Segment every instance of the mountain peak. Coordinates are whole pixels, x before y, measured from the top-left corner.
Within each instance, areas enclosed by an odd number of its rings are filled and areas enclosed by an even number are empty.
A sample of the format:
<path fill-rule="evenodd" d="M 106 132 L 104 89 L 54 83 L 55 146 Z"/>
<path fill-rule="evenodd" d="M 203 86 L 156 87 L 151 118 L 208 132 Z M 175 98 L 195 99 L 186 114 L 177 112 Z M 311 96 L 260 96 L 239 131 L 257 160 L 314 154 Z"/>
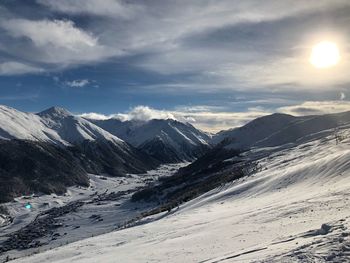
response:
<path fill-rule="evenodd" d="M 61 107 L 54 106 L 54 107 L 49 108 L 37 114 L 42 117 L 48 116 L 59 117 L 63 117 L 72 116 L 72 113 L 71 113 L 67 110 Z"/>

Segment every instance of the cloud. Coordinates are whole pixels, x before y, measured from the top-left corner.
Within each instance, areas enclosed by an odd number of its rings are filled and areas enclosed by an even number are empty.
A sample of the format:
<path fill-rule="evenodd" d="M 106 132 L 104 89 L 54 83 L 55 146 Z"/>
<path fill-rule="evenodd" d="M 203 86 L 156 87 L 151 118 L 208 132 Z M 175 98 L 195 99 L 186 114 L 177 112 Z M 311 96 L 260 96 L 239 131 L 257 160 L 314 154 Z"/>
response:
<path fill-rule="evenodd" d="M 350 101 L 307 101 L 303 103 L 298 105 L 297 105 L 281 107 L 276 110 L 279 112 L 290 114 L 296 116 L 313 115 L 317 115 L 331 113 L 335 113 L 349 111 L 350 109 Z"/>
<path fill-rule="evenodd" d="M 349 2 L 337 1 L 334 5 L 323 1 L 309 1 L 304 5 L 297 1 L 289 14 L 287 1 L 279 4 L 274 1 L 265 1 L 263 5 L 259 5 L 257 1 L 246 1 L 236 5 L 223 1 L 215 1 L 216 8 L 208 4 L 199 9 L 196 5 L 193 10 L 198 10 L 186 23 L 193 25 L 190 29 L 183 24 L 183 31 L 171 36 L 164 33 L 161 44 L 153 43 L 157 50 L 135 62 L 142 68 L 169 77 L 182 75 L 191 76 L 185 82 L 166 85 L 158 84 L 148 85 L 142 88 L 149 90 L 161 90 L 173 91 L 194 89 L 206 92 L 226 91 L 270 90 L 273 85 L 275 91 L 289 91 L 288 87 L 292 82 L 295 91 L 302 91 L 319 89 L 328 90 L 350 81 L 350 77 L 347 73 L 350 66 L 350 51 L 347 38 L 349 34 L 348 23 L 341 9 L 349 10 Z M 335 41 L 342 47 L 342 62 L 332 69 L 320 70 L 313 68 L 308 61 L 309 53 L 313 44 L 323 38 Z M 220 8 L 226 5 L 226 10 L 231 10 L 235 7 L 243 13 L 232 12 L 231 16 Z M 203 19 L 203 24 L 197 24 L 202 11 L 208 13 L 207 19 Z M 178 19 L 181 26 L 182 18 L 188 14 L 184 12 Z M 328 17 L 333 23 L 325 23 L 324 16 Z M 220 16 L 215 12 L 219 10 L 222 12 Z M 269 13 L 268 9 L 273 11 Z"/>
<path fill-rule="evenodd" d="M 13 40 L 9 40 L 17 45 L 9 46 L 0 44 L 0 49 L 4 50 L 8 53 L 26 60 L 31 61 L 35 64 L 49 64 L 48 69 L 66 68 L 72 65 L 82 64 L 100 61 L 113 55 L 115 51 L 111 51 L 108 47 L 101 46 L 97 38 L 91 33 L 77 27 L 73 21 L 67 20 L 50 20 L 46 19 L 40 20 L 16 19 L 10 19 L 6 20 L 0 20 L 0 25 Z"/>
<path fill-rule="evenodd" d="M 262 4 L 259 0 L 240 1 L 236 0 L 170 1 L 156 0 L 152 1 L 92 0 L 37 0 L 38 5 L 33 6 L 33 15 L 25 15 L 20 4 L 16 8 L 22 11 L 18 12 L 9 5 L 8 19 L 1 19 L 0 24 L 8 32 L 0 38 L 0 50 L 11 56 L 49 70 L 60 70 L 79 65 L 89 65 L 101 62 L 120 62 L 144 74 L 160 75 L 161 80 L 168 77 L 169 82 L 183 75 L 188 77 L 181 88 L 186 91 L 186 85 L 190 89 L 204 90 L 209 92 L 262 89 L 268 90 L 273 85 L 280 90 L 285 89 L 287 83 L 295 83 L 295 91 L 318 87 L 329 89 L 333 86 L 350 81 L 348 71 L 350 58 L 348 46 L 344 45 L 342 49 L 342 63 L 333 70 L 326 71 L 315 71 L 307 62 L 307 53 L 315 38 L 324 29 L 337 35 L 341 35 L 344 39 L 339 38 L 339 43 L 347 43 L 349 0 L 311 0 L 306 2 L 299 0 L 287 0 L 283 1 L 267 0 Z M 163 87 L 154 77 L 152 83 L 139 85 L 139 89 L 147 90 L 151 85 L 158 90 Z M 176 92 L 177 85 L 165 87 Z M 118 69 L 111 68 L 112 73 Z"/>
<path fill-rule="evenodd" d="M 15 75 L 31 74 L 36 73 L 40 73 L 45 71 L 41 68 L 25 64 L 18 62 L 13 61 L 9 61 L 7 62 L 0 63 L 0 75 L 4 76 Z"/>
<path fill-rule="evenodd" d="M 2 27 L 15 37 L 25 37 L 31 40 L 36 46 L 41 47 L 49 45 L 61 48 L 65 48 L 73 50 L 78 50 L 87 47 L 93 47 L 97 45 L 97 39 L 90 34 L 80 29 L 76 28 L 73 22 L 68 20 L 43 20 L 35 21 L 23 19 L 10 19 L 12 20 L 2 22 Z"/>
<path fill-rule="evenodd" d="M 65 85 L 71 87 L 76 88 L 80 88 L 85 86 L 91 83 L 90 82 L 88 79 L 76 79 L 78 80 L 68 81 L 64 82 Z"/>
<path fill-rule="evenodd" d="M 114 115 L 107 115 L 96 113 L 91 112 L 89 113 L 85 113 L 79 114 L 79 116 L 87 119 L 98 120 L 105 120 L 117 117 Z"/>
<path fill-rule="evenodd" d="M 133 16 L 137 10 L 137 6 L 133 4 L 127 4 L 121 1 L 113 0 L 102 0 L 104 1 L 96 0 L 62 0 L 58 1 L 54 0 L 37 0 L 37 2 L 55 11 L 71 14 L 89 14 L 103 16 L 110 16 L 115 17 L 128 18 Z"/>
<path fill-rule="evenodd" d="M 160 110 L 148 107 L 149 106 L 138 106 L 133 108 L 128 112 L 105 115 L 97 113 L 84 113 L 79 115 L 79 116 L 92 119 L 104 120 L 114 118 L 124 121 L 135 120 L 147 121 L 153 119 L 174 119 L 183 122 L 188 122 L 200 129 L 211 132 L 217 132 L 224 129 L 228 129 L 240 126 L 255 118 L 268 114 L 269 112 L 259 108 L 251 108 L 245 112 L 223 112 L 225 111 L 214 112 L 208 110 L 214 110 L 214 107 L 200 105 L 199 106 L 187 107 L 179 107 L 174 110 Z"/>
<path fill-rule="evenodd" d="M 145 106 L 137 106 L 130 111 L 126 114 L 125 115 L 126 118 L 130 120 L 143 120 L 147 121 L 153 119 L 175 119 L 174 115 L 171 112 L 167 111 L 153 109 L 149 107 Z"/>
<path fill-rule="evenodd" d="M 81 116 L 90 119 L 104 120 L 114 118 L 124 121 L 135 120 L 147 121 L 153 119 L 174 119 L 183 122 L 188 122 L 202 130 L 214 133 L 224 130 L 242 126 L 250 121 L 259 117 L 277 112 L 289 114 L 296 116 L 316 115 L 349 111 L 350 107 L 350 102 L 346 101 L 308 101 L 300 104 L 290 106 L 280 107 L 274 111 L 266 109 L 262 107 L 252 107 L 243 112 L 231 112 L 226 110 L 222 107 L 202 105 L 190 106 L 183 106 L 177 107 L 173 110 L 160 110 L 145 106 L 138 106 L 133 108 L 126 112 L 107 115 L 96 113 L 84 113 L 78 116 Z"/>
<path fill-rule="evenodd" d="M 170 111 L 160 110 L 154 109 L 147 106 L 143 106 L 141 105 L 133 108 L 127 112 L 123 113 L 118 113 L 109 115 L 105 115 L 97 113 L 84 113 L 79 116 L 81 116 L 86 118 L 104 120 L 102 119 L 107 119 L 114 118 L 119 119 L 123 121 L 134 120 L 148 121 L 152 119 L 175 119 L 175 117 Z"/>

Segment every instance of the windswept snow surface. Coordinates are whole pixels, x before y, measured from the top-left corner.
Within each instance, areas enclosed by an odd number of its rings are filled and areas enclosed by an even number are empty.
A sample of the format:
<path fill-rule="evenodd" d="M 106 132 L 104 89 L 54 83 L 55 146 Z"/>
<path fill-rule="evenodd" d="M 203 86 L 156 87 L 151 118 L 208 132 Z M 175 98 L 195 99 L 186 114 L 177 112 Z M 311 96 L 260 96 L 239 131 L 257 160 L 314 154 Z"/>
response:
<path fill-rule="evenodd" d="M 114 262 L 323 262 L 327 261 L 342 262 L 349 262 L 350 254 L 350 150 L 349 129 L 343 129 L 340 133 L 348 138 L 337 145 L 333 135 L 298 145 L 285 145 L 280 148 L 264 148 L 256 149 L 246 155 L 246 158 L 260 159 L 261 171 L 255 174 L 210 192 L 169 212 L 146 218 L 136 226 L 74 243 L 26 258 L 13 261 L 31 263 L 48 262 L 61 263 L 66 262 L 103 263 Z"/>

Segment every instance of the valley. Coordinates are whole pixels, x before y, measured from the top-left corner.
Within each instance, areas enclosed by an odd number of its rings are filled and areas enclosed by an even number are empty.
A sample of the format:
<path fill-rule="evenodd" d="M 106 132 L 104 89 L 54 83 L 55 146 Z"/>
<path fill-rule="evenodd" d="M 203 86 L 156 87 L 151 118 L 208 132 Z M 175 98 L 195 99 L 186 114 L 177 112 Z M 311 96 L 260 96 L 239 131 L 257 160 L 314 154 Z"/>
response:
<path fill-rule="evenodd" d="M 66 244 L 106 233 L 132 225 L 134 221 L 140 218 L 142 212 L 152 208 L 156 204 L 138 204 L 130 201 L 131 194 L 147 185 L 155 182 L 161 178 L 169 176 L 188 163 L 162 165 L 157 170 L 151 170 L 144 174 L 135 175 L 131 174 L 123 178 L 116 178 L 99 175 L 89 175 L 90 187 L 70 187 L 64 195 L 60 196 L 55 194 L 36 196 L 38 195 L 18 197 L 12 202 L 3 204 L 13 217 L 10 224 L 0 225 L 0 262 L 8 257 L 15 258 L 55 248 Z M 31 209 L 26 208 L 26 204 L 31 204 Z"/>
<path fill-rule="evenodd" d="M 0 195 L 7 197 L 1 203 L 0 238 L 0 261 L 39 263 L 49 260 L 54 263 L 69 262 L 115 262 L 116 257 L 123 262 L 141 262 L 145 259 L 155 262 L 323 262 L 329 261 L 345 262 L 350 255 L 349 187 L 350 183 L 350 112 L 317 116 L 297 117 L 284 114 L 273 114 L 258 118 L 241 127 L 211 135 L 202 132 L 191 126 L 172 120 L 124 123 L 116 120 L 102 124 L 75 116 L 64 109 L 55 107 L 38 114 L 22 113 L 10 108 L 2 107 L 2 126 L 1 153 Z M 22 126 L 23 119 L 32 119 L 42 124 L 39 130 Z"/>
<path fill-rule="evenodd" d="M 116 258 L 121 261 L 139 262 L 146 258 L 153 262 L 328 262 L 348 262 L 350 238 L 349 195 L 350 176 L 349 172 L 350 144 L 349 138 L 337 145 L 333 136 L 327 136 L 321 139 L 313 140 L 306 143 L 286 147 L 257 149 L 246 153 L 246 157 L 255 157 L 259 156 L 262 170 L 212 190 L 188 202 L 169 212 L 165 212 L 142 219 L 135 226 L 77 242 L 26 258 L 14 261 L 35 263 L 49 260 L 53 262 L 115 262 Z M 343 134 L 349 136 L 349 129 L 342 129 Z"/>
<path fill-rule="evenodd" d="M 0 0 L 0 263 L 320 263 L 350 263 L 350 0 L 243 0 Z"/>

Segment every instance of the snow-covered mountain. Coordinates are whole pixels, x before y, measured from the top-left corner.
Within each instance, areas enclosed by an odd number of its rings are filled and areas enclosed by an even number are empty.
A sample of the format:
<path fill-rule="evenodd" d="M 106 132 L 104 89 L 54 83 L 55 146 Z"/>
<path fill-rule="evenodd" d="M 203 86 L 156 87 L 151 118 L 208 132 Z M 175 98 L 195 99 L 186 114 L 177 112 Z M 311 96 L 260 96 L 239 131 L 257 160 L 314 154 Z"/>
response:
<path fill-rule="evenodd" d="M 212 142 L 216 144 L 221 142 L 228 148 L 243 149 L 241 148 L 275 146 L 282 145 L 288 143 L 300 143 L 311 139 L 311 136 L 315 138 L 333 133 L 335 128 L 343 125 L 350 124 L 350 112 L 344 112 L 342 113 L 297 117 L 285 114 L 278 113 L 258 118 L 241 127 L 226 131 L 222 131 L 215 135 Z"/>
<path fill-rule="evenodd" d="M 85 119 L 74 115 L 62 108 L 57 107 L 53 107 L 48 109 L 37 114 L 37 115 L 41 117 L 42 121 L 45 125 L 47 127 L 55 131 L 59 135 L 61 139 L 70 143 L 74 143 L 81 142 L 87 140 L 91 141 L 100 140 L 104 140 L 111 141 L 115 143 L 122 143 L 122 140 L 97 126 Z"/>
<path fill-rule="evenodd" d="M 144 193 L 140 192 L 135 198 L 145 199 L 144 195 L 149 199 L 162 199 L 166 192 L 167 198 L 172 197 L 172 191 L 175 193 L 172 202 L 179 202 L 179 193 L 183 192 L 186 200 L 189 194 L 196 194 L 210 190 L 210 187 L 214 187 L 221 184 L 227 180 L 230 181 L 244 176 L 244 171 L 255 170 L 261 169 L 256 161 L 263 156 L 278 152 L 286 148 L 296 147 L 302 144 L 329 136 L 334 138 L 334 143 L 342 138 L 339 130 L 350 128 L 350 112 L 331 114 L 315 116 L 296 117 L 284 114 L 274 114 L 256 119 L 242 127 L 224 132 L 219 133 L 217 136 L 223 136 L 222 141 L 216 144 L 213 148 L 209 150 L 202 156 L 187 166 L 181 169 L 174 177 L 155 187 L 155 189 L 146 189 Z M 185 189 L 177 189 L 176 185 L 182 185 Z M 250 151 L 256 151 L 253 159 Z M 144 194 L 152 192 L 153 196 Z M 249 163 L 245 156 L 249 156 Z M 237 168 L 241 170 L 237 172 Z"/>
<path fill-rule="evenodd" d="M 210 147 L 209 142 L 211 138 L 208 134 L 197 129 L 188 123 L 184 123 L 170 119 L 162 120 L 156 119 L 148 121 L 122 121 L 115 119 L 110 119 L 106 120 L 89 120 L 100 127 L 126 141 L 134 146 L 139 148 L 163 162 L 177 162 L 183 160 L 192 160 L 200 156 Z"/>
<path fill-rule="evenodd" d="M 106 174 L 117 176 L 124 176 L 129 173 L 143 173 L 159 165 L 159 162 L 141 151 L 85 119 L 73 115 L 65 109 L 54 107 L 37 114 L 21 112 L 10 107 L 0 106 L 0 141 L 1 145 L 0 156 L 0 183 L 6 188 L 0 187 L 0 202 L 28 192 L 53 192 L 60 193 L 64 192 L 66 186 L 74 184 L 87 184 L 87 173 Z"/>
<path fill-rule="evenodd" d="M 258 162 L 260 168 L 230 182 L 223 183 L 192 200 L 178 204 L 171 210 L 141 218 L 121 229 L 104 235 L 97 236 L 52 249 L 48 246 L 47 251 L 38 254 L 36 249 L 31 256 L 15 260 L 16 263 L 36 263 L 50 261 L 55 263 L 66 262 L 114 262 L 116 257 L 123 262 L 248 262 L 349 262 L 350 232 L 349 199 L 350 175 L 350 127 L 345 122 L 347 113 L 324 117 L 310 117 L 313 121 L 307 125 L 321 123 L 322 127 L 308 128 L 298 125 L 296 127 L 304 128 L 301 136 L 308 135 L 307 143 L 304 139 L 275 147 L 257 147 L 237 156 L 236 160 L 224 160 L 227 165 L 234 167 L 239 162 Z M 338 130 L 341 142 L 337 143 L 333 135 L 329 132 L 329 117 L 339 123 Z M 176 177 L 184 187 L 191 187 L 191 182 L 186 181 L 188 177 Z M 218 174 L 224 175 L 225 170 L 219 170 Z M 67 236 L 63 236 L 61 244 Z M 215 172 L 207 170 L 208 174 Z M 317 132 L 312 133 L 311 128 Z"/>
<path fill-rule="evenodd" d="M 83 118 L 75 116 L 63 108 L 53 107 L 37 114 L 22 112 L 7 106 L 0 106 L 0 139 L 18 139 L 40 141 L 67 145 L 82 142 L 86 140 L 92 141 L 99 140 L 106 140 L 118 144 L 122 143 L 122 140 Z"/>
<path fill-rule="evenodd" d="M 42 118 L 35 114 L 22 112 L 10 107 L 0 105 L 0 139 L 15 139 L 28 140 L 49 142 L 56 143 L 64 143 L 64 142 L 57 133 L 57 132 L 53 130 L 46 126 Z"/>

